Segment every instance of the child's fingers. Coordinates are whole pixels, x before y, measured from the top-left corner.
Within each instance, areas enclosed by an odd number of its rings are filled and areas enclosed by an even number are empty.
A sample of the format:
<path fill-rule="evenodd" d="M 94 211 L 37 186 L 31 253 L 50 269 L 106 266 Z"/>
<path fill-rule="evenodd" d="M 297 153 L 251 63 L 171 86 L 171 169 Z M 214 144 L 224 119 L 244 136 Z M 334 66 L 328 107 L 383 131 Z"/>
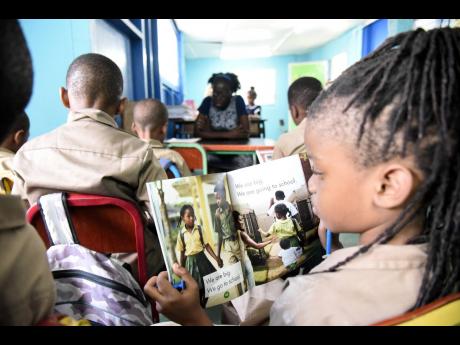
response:
<path fill-rule="evenodd" d="M 174 289 L 169 281 L 167 272 L 161 272 L 158 277 L 157 282 L 158 290 L 161 294 L 166 295 L 168 295 L 177 291 Z"/>
<path fill-rule="evenodd" d="M 173 268 L 174 273 L 181 277 L 185 282 L 187 287 L 190 288 L 193 286 L 196 286 L 197 288 L 197 284 L 193 277 L 190 274 L 185 268 L 178 265 L 179 264 L 175 264 L 174 263 Z"/>
<path fill-rule="evenodd" d="M 156 287 L 157 281 L 157 276 L 155 276 L 149 279 L 144 287 L 144 291 L 146 294 L 148 296 L 154 300 L 159 301 L 163 299 L 163 297 Z"/>

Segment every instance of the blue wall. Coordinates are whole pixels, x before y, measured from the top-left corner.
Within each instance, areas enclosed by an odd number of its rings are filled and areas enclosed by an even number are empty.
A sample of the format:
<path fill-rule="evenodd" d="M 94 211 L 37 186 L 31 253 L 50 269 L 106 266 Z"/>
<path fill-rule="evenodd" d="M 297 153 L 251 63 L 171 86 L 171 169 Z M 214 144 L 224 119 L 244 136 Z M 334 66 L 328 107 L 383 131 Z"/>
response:
<path fill-rule="evenodd" d="M 59 87 L 64 86 L 67 69 L 73 59 L 80 55 L 91 51 L 89 24 L 89 20 L 75 20 L 63 19 L 55 20 L 25 19 L 20 22 L 31 53 L 34 72 L 33 95 L 26 109 L 31 121 L 31 130 L 30 137 L 32 138 L 47 132 L 65 123 L 68 111 L 62 104 L 59 97 Z"/>
<path fill-rule="evenodd" d="M 349 64 L 353 63 L 361 58 L 362 31 L 360 26 L 345 33 L 338 38 L 322 46 L 313 49 L 306 54 L 298 55 L 285 55 L 268 58 L 237 60 L 223 60 L 216 58 L 186 59 L 185 68 L 185 99 L 193 99 L 198 107 L 203 98 L 203 93 L 209 78 L 213 73 L 220 72 L 230 72 L 236 69 L 267 68 L 272 68 L 276 69 L 276 94 L 275 105 L 263 105 L 263 118 L 268 120 L 266 123 L 266 136 L 276 140 L 288 127 L 289 112 L 287 99 L 288 81 L 288 63 L 331 59 L 335 55 L 345 50 L 349 55 L 348 60 Z M 284 120 L 284 126 L 280 126 L 279 122 L 280 118 Z"/>

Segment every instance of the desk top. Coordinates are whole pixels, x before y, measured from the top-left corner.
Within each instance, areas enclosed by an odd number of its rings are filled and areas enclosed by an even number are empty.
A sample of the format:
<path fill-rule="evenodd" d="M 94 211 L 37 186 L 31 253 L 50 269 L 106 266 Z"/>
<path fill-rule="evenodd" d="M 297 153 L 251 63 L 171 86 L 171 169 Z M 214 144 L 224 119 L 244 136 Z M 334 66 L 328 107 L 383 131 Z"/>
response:
<path fill-rule="evenodd" d="M 251 138 L 248 140 L 225 140 L 227 141 L 219 140 L 204 140 L 200 142 L 200 143 L 206 151 L 248 151 L 265 150 L 274 149 L 275 141 L 271 139 L 259 138 Z"/>

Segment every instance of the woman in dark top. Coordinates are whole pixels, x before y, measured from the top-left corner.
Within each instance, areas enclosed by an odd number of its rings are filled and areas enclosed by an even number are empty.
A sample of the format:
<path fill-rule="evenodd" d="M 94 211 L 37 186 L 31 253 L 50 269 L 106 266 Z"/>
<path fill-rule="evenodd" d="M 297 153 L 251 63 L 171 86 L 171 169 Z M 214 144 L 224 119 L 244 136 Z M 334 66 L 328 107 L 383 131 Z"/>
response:
<path fill-rule="evenodd" d="M 202 102 L 198 109 L 199 113 L 196 123 L 196 136 L 206 139 L 219 139 L 240 140 L 249 138 L 249 122 L 245 103 L 242 97 L 238 95 L 233 95 L 240 87 L 240 83 L 236 75 L 232 73 L 218 73 L 212 75 L 208 82 L 212 84 L 213 93 L 211 97 L 206 97 Z M 224 172 L 252 165 L 253 164 L 251 156 L 231 155 L 223 155 L 208 154 L 208 164 L 210 172 Z"/>
<path fill-rule="evenodd" d="M 204 139 L 245 139 L 249 138 L 249 123 L 245 103 L 242 97 L 238 95 L 232 95 L 240 88 L 240 84 L 236 75 L 231 73 L 219 73 L 212 75 L 208 82 L 212 84 L 213 93 L 211 97 L 206 97 L 202 102 L 198 109 L 199 113 L 196 124 L 196 135 Z"/>

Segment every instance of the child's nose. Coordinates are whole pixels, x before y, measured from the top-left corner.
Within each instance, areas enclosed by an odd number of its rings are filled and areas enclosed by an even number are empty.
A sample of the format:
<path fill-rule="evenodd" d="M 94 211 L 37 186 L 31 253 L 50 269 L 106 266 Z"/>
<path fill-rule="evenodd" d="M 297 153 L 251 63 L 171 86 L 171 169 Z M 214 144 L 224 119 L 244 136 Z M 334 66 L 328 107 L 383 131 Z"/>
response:
<path fill-rule="evenodd" d="M 313 175 L 312 175 L 307 182 L 307 189 L 310 195 L 316 193 L 316 184 L 314 180 L 315 180 L 315 176 Z"/>

